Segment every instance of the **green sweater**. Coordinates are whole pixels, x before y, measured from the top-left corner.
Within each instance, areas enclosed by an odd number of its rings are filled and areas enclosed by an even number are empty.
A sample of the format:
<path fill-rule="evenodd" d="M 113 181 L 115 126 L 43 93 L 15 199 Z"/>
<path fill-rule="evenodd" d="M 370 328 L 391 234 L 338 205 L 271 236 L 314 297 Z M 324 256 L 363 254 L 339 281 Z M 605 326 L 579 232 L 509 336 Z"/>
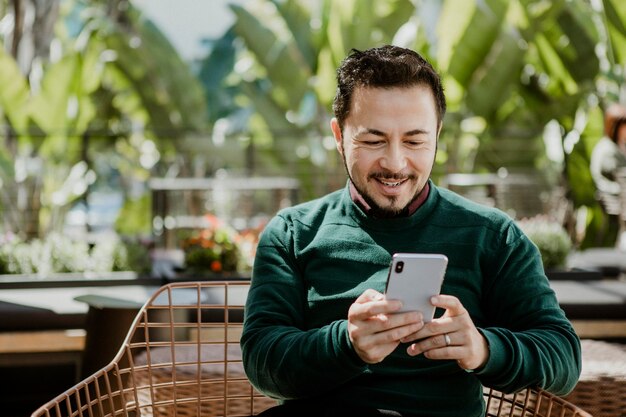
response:
<path fill-rule="evenodd" d="M 542 387 L 558 395 L 572 391 L 580 374 L 580 342 L 561 309 L 544 273 L 538 251 L 508 216 L 497 210 L 478 205 L 447 190 L 438 188 L 431 182 L 431 191 L 425 203 L 410 217 L 391 219 L 371 219 L 350 199 L 348 187 L 317 200 L 283 210 L 268 224 L 260 239 L 246 309 L 242 345 L 245 370 L 253 385 L 265 394 L 280 400 L 367 406 L 394 410 L 413 415 L 444 416 L 484 416 L 483 385 L 510 392 L 530 386 Z M 413 358 L 406 353 L 406 345 L 401 345 L 381 363 L 367 366 L 354 352 L 347 331 L 348 308 L 365 289 L 372 288 L 383 293 L 392 254 L 398 252 L 443 253 L 450 259 L 441 292 L 458 297 L 489 342 L 490 358 L 478 373 L 464 372 L 455 361 L 430 360 L 421 355 Z"/>

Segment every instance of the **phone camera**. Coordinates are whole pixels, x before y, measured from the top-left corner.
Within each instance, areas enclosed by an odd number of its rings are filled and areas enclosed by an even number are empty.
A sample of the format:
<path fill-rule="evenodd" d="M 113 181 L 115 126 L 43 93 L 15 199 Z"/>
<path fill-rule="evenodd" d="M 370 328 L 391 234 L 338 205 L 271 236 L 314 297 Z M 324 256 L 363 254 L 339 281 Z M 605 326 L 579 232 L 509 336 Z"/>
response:
<path fill-rule="evenodd" d="M 400 261 L 396 263 L 395 270 L 396 273 L 400 273 L 402 272 L 404 267 L 404 262 L 402 261 Z"/>

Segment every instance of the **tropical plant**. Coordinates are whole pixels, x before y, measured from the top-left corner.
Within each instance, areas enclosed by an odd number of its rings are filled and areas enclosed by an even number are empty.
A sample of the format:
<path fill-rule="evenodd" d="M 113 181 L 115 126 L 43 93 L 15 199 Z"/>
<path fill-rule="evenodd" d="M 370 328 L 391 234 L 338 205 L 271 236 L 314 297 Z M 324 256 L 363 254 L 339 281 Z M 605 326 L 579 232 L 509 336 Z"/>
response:
<path fill-rule="evenodd" d="M 145 181 L 159 160 L 171 161 L 175 156 L 173 141 L 204 125 L 204 98 L 196 80 L 169 43 L 153 25 L 143 19 L 127 0 L 104 1 L 68 0 L 61 3 L 57 0 L 31 3 L 13 0 L 10 8 L 4 2 L 4 9 L 15 21 L 13 33 L 5 33 L 2 39 L 11 39 L 13 56 L 0 47 L 0 109 L 7 124 L 3 150 L 0 154 L 0 178 L 3 184 L 1 205 L 6 215 L 4 228 L 32 237 L 60 227 L 64 213 L 76 199 L 81 198 L 97 178 L 93 162 L 97 156 L 115 149 L 117 157 L 109 159 L 125 181 Z M 28 59 L 20 54 L 22 50 L 16 43 L 24 39 L 38 39 L 36 50 L 42 52 L 21 68 L 18 63 Z M 46 25 L 37 20 L 29 26 L 22 24 L 26 7 L 39 17 L 48 9 L 54 10 L 45 20 Z M 57 46 L 55 54 L 49 53 L 51 43 Z M 15 199 L 13 194 L 30 196 Z"/>
<path fill-rule="evenodd" d="M 626 44 L 626 3 L 618 0 L 515 0 L 444 0 L 386 1 L 326 0 L 321 2 L 269 0 L 253 0 L 242 6 L 231 6 L 237 18 L 233 28 L 244 46 L 237 53 L 232 71 L 224 80 L 240 85 L 246 99 L 239 99 L 251 112 L 245 121 L 252 132 L 257 149 L 271 151 L 277 157 L 275 165 L 282 168 L 298 157 L 299 168 L 327 184 L 337 185 L 332 180 L 342 168 L 335 155 L 327 126 L 335 85 L 334 70 L 350 48 L 365 48 L 386 43 L 393 43 L 419 50 L 442 72 L 449 108 L 441 138 L 435 175 L 447 172 L 494 171 L 499 168 L 534 170 L 565 186 L 576 207 L 587 207 L 589 225 L 602 221 L 602 213 L 593 197 L 593 184 L 588 173 L 589 152 L 601 134 L 600 121 L 602 104 L 620 98 L 626 55 L 623 51 Z M 589 245 L 595 235 L 591 227 L 582 246 Z M 313 195 L 320 191 L 309 187 Z"/>

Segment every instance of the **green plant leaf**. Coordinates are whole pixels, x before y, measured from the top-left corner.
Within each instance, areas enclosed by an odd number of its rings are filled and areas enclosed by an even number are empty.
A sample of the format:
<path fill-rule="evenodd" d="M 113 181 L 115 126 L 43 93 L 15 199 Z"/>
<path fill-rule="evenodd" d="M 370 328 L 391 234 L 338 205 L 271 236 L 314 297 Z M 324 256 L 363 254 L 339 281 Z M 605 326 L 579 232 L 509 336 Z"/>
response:
<path fill-rule="evenodd" d="M 244 38 L 247 46 L 264 68 L 275 89 L 274 93 L 289 109 L 297 109 L 308 87 L 308 78 L 311 74 L 309 70 L 293 51 L 295 48 L 290 46 L 285 40 L 280 38 L 268 27 L 261 22 L 257 16 L 253 15 L 243 7 L 235 5 L 230 5 L 237 18 L 234 28 L 237 34 Z M 266 16 L 268 20 L 272 16 Z"/>
<path fill-rule="evenodd" d="M 444 6 L 439 31 L 440 35 L 447 36 L 442 33 L 452 27 L 451 38 L 443 43 L 453 52 L 448 51 L 439 53 L 440 65 L 463 86 L 467 86 L 476 70 L 480 67 L 482 62 L 486 59 L 502 27 L 508 8 L 508 2 L 504 0 L 492 0 L 476 3 L 459 0 L 447 0 Z M 449 56 L 449 65 L 447 65 L 447 56 Z"/>
<path fill-rule="evenodd" d="M 287 132 L 292 132 L 295 126 L 286 120 L 284 111 L 267 93 L 261 86 L 259 82 L 247 82 L 243 81 L 241 85 L 242 89 L 253 103 L 255 108 L 263 117 L 268 127 L 279 136 L 283 135 Z"/>
<path fill-rule="evenodd" d="M 30 111 L 32 119 L 47 133 L 53 135 L 61 134 L 67 132 L 68 106 L 70 97 L 76 93 L 77 80 L 81 78 L 77 70 L 79 69 L 79 58 L 77 54 L 65 55 L 61 60 L 48 66 L 42 79 L 41 90 L 32 100 L 30 104 Z"/>
<path fill-rule="evenodd" d="M 29 88 L 26 80 L 15 61 L 10 55 L 6 53 L 2 44 L 0 44 L 0 107 L 18 134 L 25 131 L 27 127 L 28 112 L 27 105 L 29 94 Z"/>
<path fill-rule="evenodd" d="M 510 93 L 519 79 L 525 51 L 520 48 L 520 38 L 516 33 L 503 31 L 493 44 L 487 57 L 478 68 L 467 91 L 467 106 L 475 114 L 483 117 L 490 122 L 494 120 L 494 115 L 506 100 L 510 97 Z M 505 61 L 507 65 L 502 65 Z"/>
<path fill-rule="evenodd" d="M 609 54 L 614 64 L 626 65 L 626 25 L 623 23 L 626 22 L 626 2 L 619 0 L 603 0 L 604 10 L 607 22 L 606 28 L 607 27 L 609 35 Z"/>
<path fill-rule="evenodd" d="M 561 58 L 568 71 L 576 82 L 582 82 L 593 78 L 599 72 L 599 61 L 595 52 L 595 48 L 599 38 L 594 25 L 591 11 L 587 5 L 582 6 L 579 2 L 574 2 L 568 6 L 562 9 L 562 13 L 558 16 L 557 21 L 562 33 L 569 45 L 576 46 L 567 48 L 563 45 L 554 44 L 554 42 L 559 42 L 561 38 L 553 40 L 554 48 Z"/>
<path fill-rule="evenodd" d="M 311 15 L 309 10 L 302 4 L 300 0 L 272 0 L 287 26 L 294 39 L 297 46 L 297 50 L 312 73 L 316 71 L 316 53 L 313 47 L 311 33 L 312 29 L 311 24 Z"/>

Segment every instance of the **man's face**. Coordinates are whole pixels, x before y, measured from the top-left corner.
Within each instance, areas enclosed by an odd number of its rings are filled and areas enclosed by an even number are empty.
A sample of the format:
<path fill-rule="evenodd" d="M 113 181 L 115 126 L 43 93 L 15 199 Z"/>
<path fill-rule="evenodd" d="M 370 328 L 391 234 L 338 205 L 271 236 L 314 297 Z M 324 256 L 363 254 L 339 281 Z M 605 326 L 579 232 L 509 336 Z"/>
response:
<path fill-rule="evenodd" d="M 410 87 L 378 88 L 357 87 L 354 92 L 349 115 L 344 124 L 343 133 L 335 118 L 331 122 L 331 128 L 337 143 L 337 148 L 342 156 L 349 176 L 358 191 L 373 208 L 384 215 L 391 216 L 399 214 L 417 197 L 424 187 L 431 173 L 435 156 L 439 131 L 434 97 L 430 88 L 424 84 Z"/>

